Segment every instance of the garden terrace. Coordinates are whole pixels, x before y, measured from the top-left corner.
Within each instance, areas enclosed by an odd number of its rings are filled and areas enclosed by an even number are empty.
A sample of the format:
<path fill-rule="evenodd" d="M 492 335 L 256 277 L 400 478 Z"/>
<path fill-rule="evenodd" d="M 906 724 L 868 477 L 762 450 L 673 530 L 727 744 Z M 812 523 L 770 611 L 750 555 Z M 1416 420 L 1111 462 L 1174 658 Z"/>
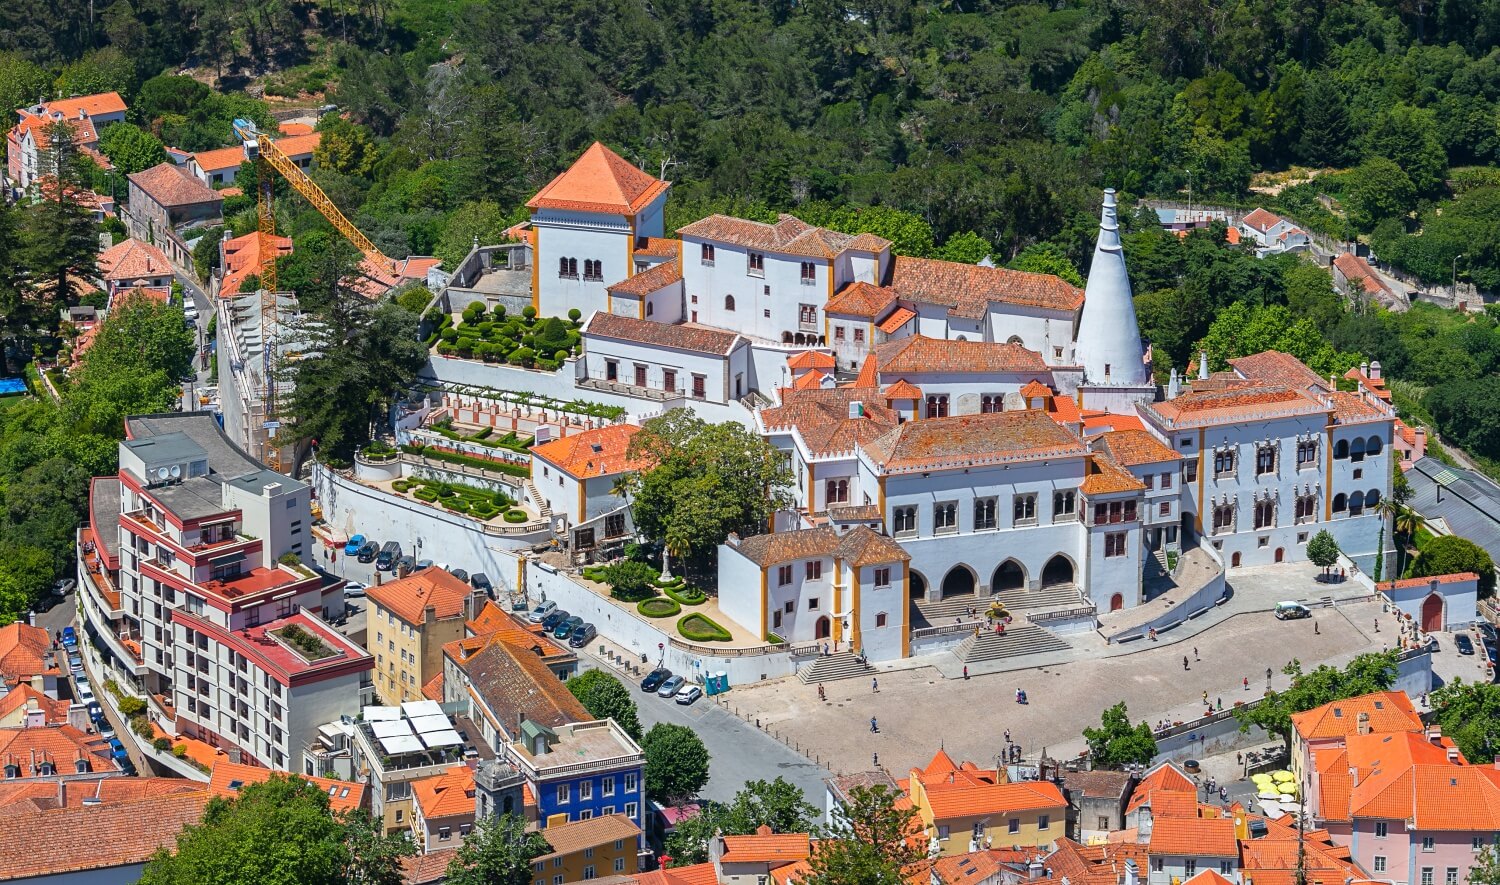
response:
<path fill-rule="evenodd" d="M 653 582 L 652 595 L 644 600 L 622 600 L 612 595 L 612 587 L 604 581 L 604 566 L 590 566 L 573 579 L 579 584 L 602 597 L 628 616 L 643 620 L 675 640 L 699 646 L 710 646 L 724 649 L 727 654 L 732 650 L 763 649 L 769 644 L 732 620 L 719 609 L 717 599 L 687 585 L 678 577 L 665 582 L 670 587 L 663 587 L 661 582 Z M 684 600 L 702 600 L 686 604 Z"/>
<path fill-rule="evenodd" d="M 518 503 L 505 491 L 494 491 L 462 483 L 411 477 L 374 484 L 379 487 L 409 498 L 484 522 L 497 521 L 511 525 L 526 523 L 540 518 L 528 508 Z"/>
<path fill-rule="evenodd" d="M 519 316 L 507 315 L 503 305 L 496 305 L 492 311 L 486 311 L 481 303 L 474 303 L 459 314 L 445 315 L 429 341 L 440 355 L 554 371 L 568 358 L 577 355 L 581 351 L 580 314 L 575 308 L 568 318 L 537 317 L 534 308 L 527 306 Z"/>

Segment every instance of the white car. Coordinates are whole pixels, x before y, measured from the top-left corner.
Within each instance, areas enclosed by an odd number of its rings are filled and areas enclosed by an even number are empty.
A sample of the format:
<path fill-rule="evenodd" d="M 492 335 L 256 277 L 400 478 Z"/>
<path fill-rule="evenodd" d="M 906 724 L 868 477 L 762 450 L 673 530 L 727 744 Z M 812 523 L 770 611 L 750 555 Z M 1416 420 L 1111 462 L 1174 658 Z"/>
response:
<path fill-rule="evenodd" d="M 700 698 L 703 694 L 702 690 L 696 685 L 685 685 L 675 694 L 675 702 L 680 705 L 690 705 Z"/>
<path fill-rule="evenodd" d="M 366 597 L 367 585 L 363 583 L 355 581 L 349 581 L 344 585 L 343 594 L 347 597 Z"/>
<path fill-rule="evenodd" d="M 552 612 L 557 609 L 557 604 L 552 601 L 546 601 L 535 607 L 528 615 L 528 620 L 532 623 L 539 624 Z"/>

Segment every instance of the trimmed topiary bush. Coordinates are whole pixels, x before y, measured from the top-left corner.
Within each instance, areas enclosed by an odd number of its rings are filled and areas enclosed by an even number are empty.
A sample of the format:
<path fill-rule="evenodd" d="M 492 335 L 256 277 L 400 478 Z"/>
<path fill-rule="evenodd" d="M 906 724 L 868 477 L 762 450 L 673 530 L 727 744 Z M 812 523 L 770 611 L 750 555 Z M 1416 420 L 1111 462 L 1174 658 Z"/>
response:
<path fill-rule="evenodd" d="M 676 601 L 662 597 L 657 597 L 641 601 L 637 605 L 638 612 L 644 616 L 652 618 L 659 618 L 675 616 L 680 613 L 681 607 Z"/>
<path fill-rule="evenodd" d="M 526 522 L 528 517 L 524 511 L 516 509 L 512 509 L 505 512 L 503 518 L 508 523 L 517 524 Z"/>
<path fill-rule="evenodd" d="M 672 588 L 663 588 L 663 592 L 669 597 L 684 606 L 693 606 L 702 604 L 707 601 L 707 596 L 699 589 L 695 587 L 674 587 Z"/>
<path fill-rule="evenodd" d="M 682 617 L 677 623 L 678 632 L 689 640 L 699 642 L 727 642 L 732 640 L 732 635 L 724 628 L 703 614 L 695 612 Z"/>
<path fill-rule="evenodd" d="M 581 310 L 577 308 L 571 308 L 568 312 L 568 318 L 573 322 L 577 322 L 582 318 Z"/>

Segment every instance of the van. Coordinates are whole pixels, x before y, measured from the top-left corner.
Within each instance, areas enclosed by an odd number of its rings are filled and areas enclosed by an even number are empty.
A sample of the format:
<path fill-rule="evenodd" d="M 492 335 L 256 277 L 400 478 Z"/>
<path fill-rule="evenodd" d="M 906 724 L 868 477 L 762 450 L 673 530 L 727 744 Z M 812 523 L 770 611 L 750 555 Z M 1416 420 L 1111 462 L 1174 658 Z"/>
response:
<path fill-rule="evenodd" d="M 1277 619 L 1282 620 L 1300 619 L 1310 617 L 1312 613 L 1307 607 L 1299 603 L 1286 601 L 1277 604 L 1274 614 Z"/>
<path fill-rule="evenodd" d="M 401 545 L 394 541 L 388 541 L 381 549 L 376 559 L 376 570 L 391 571 L 402 554 Z"/>

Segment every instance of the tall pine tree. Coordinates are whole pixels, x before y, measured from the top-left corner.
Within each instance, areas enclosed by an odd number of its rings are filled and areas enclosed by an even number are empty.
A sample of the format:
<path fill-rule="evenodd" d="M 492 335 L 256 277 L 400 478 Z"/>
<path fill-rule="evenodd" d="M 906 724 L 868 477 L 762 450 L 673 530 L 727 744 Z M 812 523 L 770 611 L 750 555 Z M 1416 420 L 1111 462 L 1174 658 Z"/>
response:
<path fill-rule="evenodd" d="M 29 271 L 32 282 L 30 298 L 22 299 L 17 315 L 7 317 L 7 323 L 15 333 L 21 333 L 39 319 L 49 328 L 56 323 L 55 312 L 59 305 L 76 303 L 74 286 L 77 279 L 95 274 L 99 225 L 79 198 L 88 189 L 84 183 L 84 159 L 73 139 L 73 131 L 66 121 L 56 121 L 44 130 L 38 158 L 38 201 L 24 210 L 21 228 L 20 249 L 21 266 Z"/>
<path fill-rule="evenodd" d="M 1354 145 L 1354 136 L 1344 96 L 1327 74 L 1310 74 L 1302 100 L 1302 136 L 1298 145 L 1298 154 L 1303 161 L 1311 165 L 1342 167 L 1356 162 L 1359 158 Z"/>

